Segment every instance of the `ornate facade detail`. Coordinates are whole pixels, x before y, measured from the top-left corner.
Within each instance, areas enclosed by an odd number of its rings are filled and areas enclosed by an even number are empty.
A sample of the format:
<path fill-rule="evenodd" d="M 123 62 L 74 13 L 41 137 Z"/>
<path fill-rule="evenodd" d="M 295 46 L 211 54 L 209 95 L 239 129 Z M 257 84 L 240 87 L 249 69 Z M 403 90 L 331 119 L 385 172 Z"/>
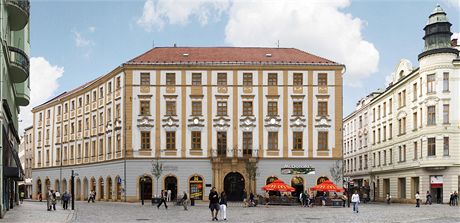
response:
<path fill-rule="evenodd" d="M 290 126 L 293 131 L 302 131 L 306 128 L 307 124 L 307 119 L 305 117 L 301 116 L 294 116 L 294 117 L 290 119 Z"/>
<path fill-rule="evenodd" d="M 147 116 L 142 116 L 142 117 L 137 119 L 137 127 L 142 131 L 150 131 L 154 126 L 154 119 Z"/>
<path fill-rule="evenodd" d="M 179 129 L 179 119 L 178 119 L 174 116 L 164 116 L 166 117 L 161 120 L 162 122 L 162 127 L 167 131 L 175 131 Z"/>
<path fill-rule="evenodd" d="M 267 116 L 264 120 L 264 125 L 268 132 L 269 131 L 278 131 L 281 126 L 281 118 L 278 116 Z"/>
<path fill-rule="evenodd" d="M 216 128 L 217 131 L 227 131 L 230 126 L 231 120 L 226 116 L 218 116 L 217 118 L 213 119 L 213 127 Z"/>
<path fill-rule="evenodd" d="M 254 116 L 242 116 L 244 117 L 240 118 L 240 127 L 242 130 L 243 131 L 253 131 L 253 130 L 256 126 L 256 117 Z"/>
<path fill-rule="evenodd" d="M 187 120 L 188 124 L 187 125 L 191 130 L 196 131 L 201 131 L 202 129 L 205 125 L 205 120 L 203 116 L 193 116 L 188 119 Z"/>

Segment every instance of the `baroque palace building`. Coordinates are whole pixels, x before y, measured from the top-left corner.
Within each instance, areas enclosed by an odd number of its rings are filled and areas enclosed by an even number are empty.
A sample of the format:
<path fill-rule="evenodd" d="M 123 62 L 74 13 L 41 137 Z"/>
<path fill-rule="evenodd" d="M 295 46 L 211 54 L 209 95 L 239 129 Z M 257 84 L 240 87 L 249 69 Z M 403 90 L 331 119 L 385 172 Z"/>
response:
<path fill-rule="evenodd" d="M 458 99 L 460 95 L 460 69 L 459 46 L 456 39 L 452 40 L 451 24 L 442 8 L 438 5 L 431 14 L 425 27 L 425 46 L 423 52 L 418 55 L 419 67 L 414 69 L 410 62 L 404 59 L 398 64 L 393 75 L 393 80 L 385 90 L 376 92 L 372 96 L 365 99 L 364 107 L 358 109 L 344 119 L 344 152 L 345 176 L 351 178 L 358 187 L 363 180 L 368 182 L 371 190 L 369 196 L 376 200 L 384 200 L 387 193 L 391 195 L 392 200 L 400 202 L 415 202 L 415 195 L 418 190 L 422 197 L 429 191 L 433 198 L 433 202 L 442 203 L 448 203 L 451 192 L 460 191 L 460 104 Z M 357 142 L 362 137 L 367 138 L 367 146 Z M 368 120 L 361 125 L 361 116 Z"/>
<path fill-rule="evenodd" d="M 64 93 L 33 109 L 33 146 L 34 150 L 33 185 L 34 199 L 48 188 L 69 192 L 71 169 L 78 174 L 75 179 L 76 199 L 86 199 L 90 190 L 96 190 L 98 200 L 139 200 L 143 190 L 144 198 L 149 199 L 163 189 L 172 191 L 173 199 L 183 191 L 187 191 L 195 199 L 206 199 L 212 186 L 216 186 L 218 191 L 226 190 L 230 200 L 240 200 L 244 189 L 261 193 L 261 187 L 277 178 L 281 179 L 301 190 L 310 187 L 327 178 L 332 179 L 330 168 L 342 158 L 342 76 L 345 70 L 344 65 L 292 48 L 189 47 L 160 47 L 154 48 L 116 68 L 111 72 L 76 89 Z M 315 171 L 304 175 L 281 175 L 281 168 L 311 167 Z M 157 162 L 163 164 L 163 170 L 157 181 L 152 172 L 152 165 Z M 259 168 L 254 179 L 248 175 L 251 166 Z"/>

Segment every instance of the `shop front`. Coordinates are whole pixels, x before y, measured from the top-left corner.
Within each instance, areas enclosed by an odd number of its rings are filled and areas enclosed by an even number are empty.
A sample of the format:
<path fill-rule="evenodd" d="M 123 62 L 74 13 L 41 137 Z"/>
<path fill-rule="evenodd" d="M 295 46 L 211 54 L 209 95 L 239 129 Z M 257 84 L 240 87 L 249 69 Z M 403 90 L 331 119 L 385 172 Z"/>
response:
<path fill-rule="evenodd" d="M 433 202 L 438 204 L 442 203 L 443 199 L 443 176 L 441 175 L 432 175 L 434 176 L 430 176 L 430 192 L 432 196 L 432 200 Z"/>
<path fill-rule="evenodd" d="M 189 190 L 190 198 L 197 200 L 203 200 L 203 179 L 201 176 L 195 175 L 196 176 L 192 176 L 189 181 L 189 186 L 190 192 Z"/>

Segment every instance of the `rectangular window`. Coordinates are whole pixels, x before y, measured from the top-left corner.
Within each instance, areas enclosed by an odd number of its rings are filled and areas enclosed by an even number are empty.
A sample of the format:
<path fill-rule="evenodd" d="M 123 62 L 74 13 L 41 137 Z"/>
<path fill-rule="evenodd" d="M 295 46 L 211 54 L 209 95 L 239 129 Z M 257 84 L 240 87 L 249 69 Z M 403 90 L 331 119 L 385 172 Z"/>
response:
<path fill-rule="evenodd" d="M 253 84 L 253 77 L 252 73 L 243 73 L 243 86 L 252 86 Z"/>
<path fill-rule="evenodd" d="M 293 150 L 303 150 L 303 136 L 302 132 L 293 132 Z"/>
<path fill-rule="evenodd" d="M 72 146 L 74 145 L 70 146 L 70 158 L 71 160 L 74 159 L 74 146 Z"/>
<path fill-rule="evenodd" d="M 192 101 L 192 115 L 195 116 L 201 116 L 202 114 L 202 102 L 200 101 Z"/>
<path fill-rule="evenodd" d="M 111 154 L 112 148 L 112 137 L 108 137 L 107 142 L 107 154 Z"/>
<path fill-rule="evenodd" d="M 99 156 L 103 155 L 103 147 L 104 149 L 103 139 L 100 139 L 99 142 Z"/>
<path fill-rule="evenodd" d="M 436 156 L 436 141 L 434 137 L 432 138 L 428 138 L 428 143 L 427 148 L 428 146 L 427 153 L 428 151 L 428 156 Z"/>
<path fill-rule="evenodd" d="M 56 148 L 56 162 L 60 162 L 61 152 L 60 153 L 60 148 Z"/>
<path fill-rule="evenodd" d="M 427 93 L 434 93 L 436 91 L 435 88 L 435 74 L 429 74 L 431 75 L 427 75 Z"/>
<path fill-rule="evenodd" d="M 387 133 L 386 126 L 383 126 L 383 141 L 386 141 L 387 137 Z"/>
<path fill-rule="evenodd" d="M 435 125 L 436 123 L 436 117 L 435 106 L 428 106 L 427 109 L 427 125 Z"/>
<path fill-rule="evenodd" d="M 175 73 L 167 73 L 166 76 L 166 85 L 168 86 L 172 86 L 176 85 L 176 82 Z"/>
<path fill-rule="evenodd" d="M 443 90 L 444 92 L 448 92 L 449 90 L 449 73 L 445 72 L 444 74 L 443 72 Z"/>
<path fill-rule="evenodd" d="M 217 76 L 217 85 L 220 86 L 227 86 L 227 74 L 225 73 L 218 73 Z"/>
<path fill-rule="evenodd" d="M 107 93 L 111 93 L 112 91 L 112 83 L 110 82 L 109 81 L 107 89 Z"/>
<path fill-rule="evenodd" d="M 415 161 L 418 157 L 418 143 L 416 142 L 413 143 L 414 147 L 414 159 Z"/>
<path fill-rule="evenodd" d="M 301 73 L 294 73 L 293 76 L 293 85 L 296 86 L 302 86 L 303 84 L 303 74 Z"/>
<path fill-rule="evenodd" d="M 202 85 L 202 77 L 201 73 L 192 73 L 192 85 L 194 86 L 198 86 Z"/>
<path fill-rule="evenodd" d="M 318 150 L 322 150 L 323 151 L 328 150 L 328 132 L 318 132 Z"/>
<path fill-rule="evenodd" d="M 96 141 L 92 141 L 91 156 L 92 157 L 94 157 L 96 153 Z M 64 149 L 66 149 L 65 147 Z"/>
<path fill-rule="evenodd" d="M 301 102 L 293 102 L 293 116 L 302 116 L 303 108 L 303 103 Z"/>
<path fill-rule="evenodd" d="M 392 164 L 393 162 L 393 150 L 391 149 L 389 149 L 389 164 Z"/>
<path fill-rule="evenodd" d="M 177 115 L 176 114 L 176 102 L 174 101 L 167 101 L 166 104 L 166 115 L 173 116 Z"/>
<path fill-rule="evenodd" d="M 217 104 L 217 116 L 227 116 L 227 102 L 225 101 L 218 101 Z"/>
<path fill-rule="evenodd" d="M 253 141 L 253 136 L 252 132 L 243 132 L 243 154 L 246 155 L 252 155 Z"/>
<path fill-rule="evenodd" d="M 117 152 L 121 151 L 121 137 L 119 133 L 116 137 L 116 146 Z"/>
<path fill-rule="evenodd" d="M 149 86 L 150 84 L 150 73 L 141 73 L 140 76 L 140 85 L 143 86 Z"/>
<path fill-rule="evenodd" d="M 89 146 L 88 142 L 86 142 L 84 148 L 84 157 L 87 158 L 89 153 L 89 149 L 88 151 L 89 147 Z"/>
<path fill-rule="evenodd" d="M 404 163 L 406 160 L 407 150 L 406 149 L 406 145 L 403 145 L 403 159 Z"/>
<path fill-rule="evenodd" d="M 253 114 L 253 105 L 251 101 L 247 101 L 243 102 L 243 115 L 246 116 L 252 116 Z"/>
<path fill-rule="evenodd" d="M 278 150 L 278 132 L 268 132 L 268 150 Z"/>
<path fill-rule="evenodd" d="M 166 134 L 166 150 L 174 150 L 176 149 L 176 145 L 175 144 L 176 140 L 175 139 L 176 135 L 174 131 L 167 131 Z"/>
<path fill-rule="evenodd" d="M 377 118 L 378 116 L 378 121 L 381 117 L 381 106 L 379 105 L 377 109 L 378 114 Z"/>
<path fill-rule="evenodd" d="M 104 92 L 104 91 L 103 87 L 100 87 L 99 90 L 100 91 L 99 94 L 99 98 L 103 98 Z M 72 111 L 74 108 L 74 101 L 72 101 Z"/>
<path fill-rule="evenodd" d="M 443 155 L 445 156 L 449 156 L 449 137 L 443 137 Z"/>
<path fill-rule="evenodd" d="M 368 155 L 364 155 L 364 169 L 368 169 Z"/>
<path fill-rule="evenodd" d="M 141 134 L 141 150 L 150 150 L 150 131 L 142 131 Z"/>
<path fill-rule="evenodd" d="M 116 80 L 116 88 L 119 89 L 121 88 L 121 77 L 117 77 Z"/>
<path fill-rule="evenodd" d="M 389 114 L 392 114 L 393 103 L 392 102 L 392 98 L 390 98 L 389 101 Z"/>
<path fill-rule="evenodd" d="M 418 119 L 418 115 L 417 112 L 414 112 L 413 115 L 413 130 L 416 130 L 418 126 L 417 119 Z"/>
<path fill-rule="evenodd" d="M 271 116 L 276 116 L 278 115 L 277 110 L 277 102 L 270 101 L 269 103 L 268 101 L 267 107 L 268 115 Z"/>
<path fill-rule="evenodd" d="M 325 117 L 323 116 L 328 116 L 328 105 L 327 101 L 320 101 L 322 102 L 318 102 L 318 116 Z"/>
<path fill-rule="evenodd" d="M 383 117 L 385 117 L 387 112 L 386 108 L 387 106 L 386 107 L 386 102 L 384 102 L 383 105 Z"/>
<path fill-rule="evenodd" d="M 443 107 L 443 122 L 444 124 L 448 124 L 449 122 L 449 112 L 450 108 L 449 104 L 444 104 Z"/>
<path fill-rule="evenodd" d="M 403 158 L 402 160 L 402 146 L 397 147 L 399 148 L 399 162 L 402 162 Z"/>
<path fill-rule="evenodd" d="M 373 109 L 373 122 L 375 122 L 376 118 L 376 111 L 374 107 Z"/>
<path fill-rule="evenodd" d="M 201 148 L 201 131 L 192 131 L 191 134 L 191 149 L 196 150 L 200 150 Z"/>
<path fill-rule="evenodd" d="M 225 132 L 217 132 L 217 155 L 221 156 L 222 155 L 226 155 L 227 145 L 227 133 Z"/>
<path fill-rule="evenodd" d="M 381 166 L 381 153 L 379 150 L 378 155 L 378 166 Z"/>
<path fill-rule="evenodd" d="M 328 85 L 327 74 L 325 73 L 321 73 L 319 74 L 318 75 L 318 86 L 326 86 Z"/>
<path fill-rule="evenodd" d="M 403 102 L 402 106 L 406 106 L 406 90 L 403 90 L 402 93 L 402 101 L 403 99 L 402 104 Z"/>
<path fill-rule="evenodd" d="M 387 154 L 385 149 L 383 152 L 383 165 L 387 165 Z"/>
<path fill-rule="evenodd" d="M 277 82 L 277 73 L 269 73 L 268 76 L 268 85 L 270 86 L 274 86 L 278 85 Z"/>
<path fill-rule="evenodd" d="M 146 100 L 142 100 L 144 101 L 140 101 L 140 115 L 145 116 L 149 116 L 150 114 L 150 101 Z"/>
<path fill-rule="evenodd" d="M 415 101 L 417 98 L 417 92 L 418 94 L 417 89 L 417 83 L 414 83 L 413 86 L 413 93 L 412 91 L 413 95 L 413 100 Z"/>

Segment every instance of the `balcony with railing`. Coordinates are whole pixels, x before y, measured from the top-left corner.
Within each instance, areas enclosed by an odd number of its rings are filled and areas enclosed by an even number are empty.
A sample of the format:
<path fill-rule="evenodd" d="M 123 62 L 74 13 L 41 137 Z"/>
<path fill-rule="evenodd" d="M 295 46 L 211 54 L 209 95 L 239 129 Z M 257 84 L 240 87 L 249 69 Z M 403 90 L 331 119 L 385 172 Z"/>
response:
<path fill-rule="evenodd" d="M 29 105 L 30 101 L 30 94 L 29 79 L 25 80 L 27 81 L 21 83 L 15 84 L 15 95 L 16 103 L 20 106 L 25 106 Z"/>
<path fill-rule="evenodd" d="M 9 19 L 10 29 L 14 31 L 22 30 L 29 21 L 30 1 L 28 0 L 6 0 Z"/>
<path fill-rule="evenodd" d="M 10 74 L 10 79 L 11 79 L 13 83 L 21 83 L 25 81 L 26 81 L 29 76 L 29 67 L 30 65 L 28 55 L 22 50 L 18 48 L 12 46 L 8 46 L 8 49 L 10 53 L 10 64 L 9 68 Z"/>

